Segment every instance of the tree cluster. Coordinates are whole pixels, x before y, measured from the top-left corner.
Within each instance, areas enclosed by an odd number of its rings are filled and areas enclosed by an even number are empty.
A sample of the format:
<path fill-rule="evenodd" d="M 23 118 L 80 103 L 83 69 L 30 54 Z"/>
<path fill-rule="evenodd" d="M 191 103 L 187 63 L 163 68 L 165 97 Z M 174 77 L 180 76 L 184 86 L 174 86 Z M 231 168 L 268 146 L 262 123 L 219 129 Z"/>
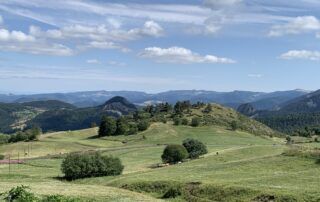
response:
<path fill-rule="evenodd" d="M 42 133 L 42 132 L 41 128 L 37 127 L 33 127 L 33 128 L 25 130 L 26 131 L 19 131 L 15 134 L 9 135 L 9 139 L 7 141 L 10 143 L 18 142 L 23 141 L 30 141 L 37 140 Z"/>
<path fill-rule="evenodd" d="M 93 153 L 72 153 L 67 156 L 63 161 L 61 166 L 61 170 L 64 174 L 67 180 L 73 180 L 77 179 L 90 177 L 109 176 L 120 175 L 124 168 L 119 158 L 112 157 L 108 156 L 103 156 L 98 152 Z"/>
<path fill-rule="evenodd" d="M 183 141 L 182 145 L 177 145 L 175 144 L 166 146 L 161 157 L 163 162 L 166 163 L 177 163 L 189 158 L 193 159 L 198 158 L 202 155 L 206 154 L 208 152 L 207 149 L 206 145 L 199 141 L 194 139 L 187 139 Z"/>
<path fill-rule="evenodd" d="M 129 120 L 131 119 L 125 117 L 121 117 L 116 120 L 112 117 L 104 116 L 101 121 L 99 128 L 98 135 L 100 137 L 109 136 L 126 135 L 130 135 L 135 134 L 140 131 L 143 131 L 148 129 L 150 125 L 149 121 L 147 119 Z"/>

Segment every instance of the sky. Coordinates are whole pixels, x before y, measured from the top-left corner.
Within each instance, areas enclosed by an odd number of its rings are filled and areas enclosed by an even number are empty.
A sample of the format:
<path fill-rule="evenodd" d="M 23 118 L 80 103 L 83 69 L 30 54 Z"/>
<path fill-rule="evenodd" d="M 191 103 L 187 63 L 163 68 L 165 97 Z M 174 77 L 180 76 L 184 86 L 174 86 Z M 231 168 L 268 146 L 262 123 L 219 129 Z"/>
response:
<path fill-rule="evenodd" d="M 143 91 L 152 93 L 170 90 L 192 89 L 222 91 L 243 90 L 265 92 L 294 89 L 315 90 L 319 88 L 320 62 L 320 0 L 174 0 L 45 0 L 0 0 L 0 93 L 41 93 L 104 90 L 118 90 Z"/>

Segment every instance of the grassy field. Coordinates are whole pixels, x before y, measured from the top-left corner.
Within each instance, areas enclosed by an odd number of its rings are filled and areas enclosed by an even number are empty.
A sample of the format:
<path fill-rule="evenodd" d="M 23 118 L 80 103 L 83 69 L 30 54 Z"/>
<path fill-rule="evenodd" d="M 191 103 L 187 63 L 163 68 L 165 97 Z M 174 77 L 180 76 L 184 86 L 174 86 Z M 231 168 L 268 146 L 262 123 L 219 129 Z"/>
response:
<path fill-rule="evenodd" d="M 315 201 L 320 200 L 319 186 L 320 165 L 316 164 L 314 159 L 281 155 L 288 147 L 283 139 L 257 136 L 244 132 L 236 132 L 227 130 L 221 127 L 210 126 L 195 128 L 184 126 L 173 126 L 169 124 L 153 124 L 147 131 L 133 136 L 118 136 L 99 139 L 95 138 L 97 129 L 90 129 L 78 131 L 62 132 L 43 135 L 39 141 L 31 143 L 19 143 L 1 146 L 0 152 L 15 158 L 19 155 L 21 159 L 26 159 L 25 164 L 17 165 L 11 165 L 10 174 L 8 165 L 0 165 L 0 192 L 6 191 L 12 187 L 22 184 L 30 186 L 34 192 L 40 195 L 59 194 L 75 197 L 79 196 L 90 201 L 157 201 L 169 186 L 178 186 L 189 193 L 172 201 L 180 201 L 188 200 L 201 201 L 262 201 L 273 198 L 277 201 Z M 125 167 L 123 175 L 115 177 L 103 177 L 86 179 L 70 182 L 62 181 L 57 177 L 62 176 L 60 170 L 63 154 L 75 151 L 87 151 L 89 150 L 99 150 L 105 155 L 111 155 L 120 157 Z M 159 168 L 154 168 L 155 165 L 161 162 L 160 156 L 166 144 L 175 143 L 180 143 L 185 139 L 190 137 L 200 140 L 208 146 L 209 153 L 202 158 L 180 164 Z M 308 147 L 320 147 L 319 143 L 308 143 Z"/>

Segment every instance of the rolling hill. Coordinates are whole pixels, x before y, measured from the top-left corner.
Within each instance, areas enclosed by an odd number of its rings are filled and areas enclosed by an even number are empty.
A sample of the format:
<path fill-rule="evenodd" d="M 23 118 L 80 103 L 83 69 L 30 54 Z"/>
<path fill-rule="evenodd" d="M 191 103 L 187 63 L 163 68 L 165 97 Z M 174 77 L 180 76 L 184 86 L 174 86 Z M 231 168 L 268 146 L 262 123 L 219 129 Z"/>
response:
<path fill-rule="evenodd" d="M 283 91 L 267 93 L 261 92 L 240 91 L 226 92 L 222 92 L 198 90 L 174 90 L 170 91 L 152 94 L 138 91 L 90 91 L 67 93 L 38 94 L 30 95 L 18 95 L 6 94 L 0 95 L 0 102 L 5 102 L 7 103 L 16 102 L 20 103 L 34 101 L 58 100 L 72 104 L 78 107 L 91 107 L 101 105 L 107 100 L 117 96 L 126 97 L 129 101 L 138 105 L 144 105 L 148 103 L 168 102 L 172 104 L 182 100 L 189 100 L 194 103 L 199 101 L 208 103 L 212 102 L 222 104 L 236 109 L 240 104 L 258 101 L 254 104 L 257 109 L 272 109 L 284 102 L 297 97 L 308 93 L 307 91 L 299 90 Z"/>
<path fill-rule="evenodd" d="M 37 101 L 22 103 L 4 103 L 0 104 L 0 132 L 9 133 L 17 129 L 21 129 L 35 125 L 39 126 L 45 131 L 71 130 L 80 129 L 91 127 L 91 123 L 99 123 L 102 116 L 107 115 L 118 117 L 122 115 L 126 115 L 137 110 L 135 106 L 122 97 L 114 97 L 102 105 L 96 107 L 78 108 L 70 104 L 55 100 L 43 101 Z"/>
<path fill-rule="evenodd" d="M 272 201 L 299 201 L 303 202 L 320 200 L 319 189 L 320 183 L 317 177 L 320 173 L 319 166 L 313 158 L 283 155 L 291 147 L 286 145 L 284 139 L 266 137 L 240 131 L 232 131 L 225 127 L 214 125 L 198 127 L 182 126 L 174 126 L 170 123 L 155 123 L 147 130 L 137 135 L 94 138 L 98 132 L 96 128 L 74 131 L 59 132 L 42 135 L 39 141 L 15 143 L 1 146 L 0 153 L 16 158 L 30 147 L 30 152 L 23 156 L 24 164 L 11 164 L 11 174 L 8 173 L 8 165 L 0 165 L 0 192 L 5 192 L 11 188 L 22 184 L 30 187 L 32 191 L 39 197 L 48 195 L 57 194 L 76 199 L 80 202 L 91 201 L 163 201 L 162 196 L 172 188 L 181 190 L 181 195 L 164 201 L 219 201 L 223 202 Z M 87 152 L 99 151 L 104 155 L 110 155 L 119 157 L 125 166 L 124 173 L 120 176 L 115 176 L 91 178 L 69 182 L 59 179 L 62 175 L 60 167 L 62 160 L 68 152 Z M 204 142 L 208 149 L 208 154 L 198 159 L 163 167 L 156 167 L 161 161 L 162 152 L 166 144 L 179 144 L 187 138 L 193 138 Z M 299 145 L 308 148 L 320 148 L 319 143 L 308 143 Z M 201 113 L 197 110 L 192 113 Z"/>

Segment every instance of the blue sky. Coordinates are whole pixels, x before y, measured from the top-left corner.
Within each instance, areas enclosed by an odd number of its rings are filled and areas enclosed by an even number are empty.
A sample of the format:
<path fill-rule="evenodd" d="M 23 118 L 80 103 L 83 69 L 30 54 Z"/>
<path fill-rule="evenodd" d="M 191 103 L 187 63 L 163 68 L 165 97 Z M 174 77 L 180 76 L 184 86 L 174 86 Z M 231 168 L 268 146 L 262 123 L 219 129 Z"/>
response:
<path fill-rule="evenodd" d="M 319 88 L 320 60 L 320 0 L 297 0 L 293 1 L 281 0 L 175 0 L 131 0 L 121 1 L 93 0 L 11 0 L 0 2 L 0 92 L 24 93 L 63 92 L 93 90 L 135 90 L 153 92 L 182 89 L 199 89 L 221 91 L 243 90 L 258 91 L 269 91 L 295 89 L 315 90 Z"/>

